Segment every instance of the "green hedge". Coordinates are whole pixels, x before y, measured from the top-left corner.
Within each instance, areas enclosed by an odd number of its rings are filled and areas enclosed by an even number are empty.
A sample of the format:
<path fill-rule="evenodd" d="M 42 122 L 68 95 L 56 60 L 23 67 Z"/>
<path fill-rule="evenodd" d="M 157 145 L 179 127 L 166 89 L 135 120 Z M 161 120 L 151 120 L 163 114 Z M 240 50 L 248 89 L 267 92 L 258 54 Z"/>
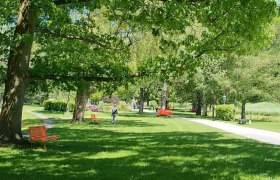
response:
<path fill-rule="evenodd" d="M 229 121 L 234 119 L 234 110 L 235 110 L 234 106 L 230 105 L 219 105 L 217 106 L 216 107 L 216 116 L 217 118 L 222 120 Z"/>
<path fill-rule="evenodd" d="M 43 104 L 44 106 L 44 110 L 51 111 L 56 111 L 65 112 L 67 109 L 67 104 L 65 102 L 57 100 L 46 100 L 46 102 L 45 100 Z"/>

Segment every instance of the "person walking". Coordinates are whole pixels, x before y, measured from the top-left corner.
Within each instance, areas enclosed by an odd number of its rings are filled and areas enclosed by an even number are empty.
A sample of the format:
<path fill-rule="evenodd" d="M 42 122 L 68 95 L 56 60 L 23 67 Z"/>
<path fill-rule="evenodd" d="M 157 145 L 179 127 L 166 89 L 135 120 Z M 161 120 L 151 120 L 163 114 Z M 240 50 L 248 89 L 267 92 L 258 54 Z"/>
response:
<path fill-rule="evenodd" d="M 117 120 L 118 110 L 116 105 L 115 103 L 112 109 L 112 118 L 113 116 L 112 122 L 115 126 L 117 122 Z"/>

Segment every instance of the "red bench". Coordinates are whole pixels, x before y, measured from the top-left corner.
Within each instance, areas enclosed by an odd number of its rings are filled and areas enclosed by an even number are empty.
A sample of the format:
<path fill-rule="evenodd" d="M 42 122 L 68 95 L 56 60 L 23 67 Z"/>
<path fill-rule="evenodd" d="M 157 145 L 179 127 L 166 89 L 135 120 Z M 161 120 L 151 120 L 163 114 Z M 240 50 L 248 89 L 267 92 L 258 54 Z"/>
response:
<path fill-rule="evenodd" d="M 91 122 L 97 122 L 101 121 L 101 118 L 96 118 L 96 115 L 95 114 L 91 114 Z"/>
<path fill-rule="evenodd" d="M 30 137 L 31 146 L 32 148 L 32 143 L 36 142 L 37 141 L 42 141 L 44 144 L 44 149 L 47 150 L 46 143 L 47 141 L 52 140 L 57 140 L 59 137 L 56 135 L 47 136 L 46 127 L 44 126 L 36 126 L 32 127 L 29 127 L 29 131 Z"/>
<path fill-rule="evenodd" d="M 172 114 L 172 111 L 169 109 L 157 109 L 157 116 L 169 116 L 169 118 Z"/>

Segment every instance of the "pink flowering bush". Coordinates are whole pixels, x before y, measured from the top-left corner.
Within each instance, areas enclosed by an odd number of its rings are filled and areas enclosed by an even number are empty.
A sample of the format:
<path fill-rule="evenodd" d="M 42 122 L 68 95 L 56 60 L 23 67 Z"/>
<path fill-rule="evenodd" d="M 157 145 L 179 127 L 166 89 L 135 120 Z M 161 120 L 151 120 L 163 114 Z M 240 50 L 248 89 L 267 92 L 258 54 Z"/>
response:
<path fill-rule="evenodd" d="M 98 112 L 99 111 L 97 105 L 91 104 L 93 105 L 89 105 L 88 107 L 88 111 L 89 110 L 93 112 Z"/>

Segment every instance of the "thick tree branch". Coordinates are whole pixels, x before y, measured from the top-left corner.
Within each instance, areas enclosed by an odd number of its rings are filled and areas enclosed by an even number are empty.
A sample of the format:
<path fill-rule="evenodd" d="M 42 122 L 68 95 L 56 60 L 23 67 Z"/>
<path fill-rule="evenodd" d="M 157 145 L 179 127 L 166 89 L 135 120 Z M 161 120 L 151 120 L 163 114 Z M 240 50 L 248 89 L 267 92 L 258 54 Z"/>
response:
<path fill-rule="evenodd" d="M 131 46 L 133 43 L 130 42 L 131 40 L 127 35 L 126 39 L 127 37 L 129 39 L 129 44 L 121 47 L 117 47 L 109 46 L 109 45 L 105 43 L 101 43 L 99 42 L 97 36 L 96 38 L 92 37 L 88 37 L 73 35 L 65 34 L 60 32 L 56 32 L 52 30 L 48 29 L 44 29 L 38 28 L 35 31 L 35 32 L 40 33 L 44 35 L 48 35 L 53 37 L 66 39 L 71 40 L 83 41 L 84 42 L 97 45 L 98 47 L 110 50 L 122 50 L 129 46 Z"/>
<path fill-rule="evenodd" d="M 204 44 L 204 47 L 209 45 L 210 44 L 211 44 L 225 33 L 225 31 L 223 30 L 221 31 L 219 32 L 221 33 L 219 33 L 212 39 Z M 209 50 L 206 48 L 204 49 L 195 56 L 196 59 L 200 58 L 203 54 L 207 52 Z"/>
<path fill-rule="evenodd" d="M 80 3 L 91 2 L 92 1 L 93 3 L 94 0 L 53 0 L 54 4 L 59 5 L 63 5 L 75 3 Z"/>
<path fill-rule="evenodd" d="M 103 44 L 99 42 L 94 38 L 89 37 L 85 37 L 73 35 L 70 35 L 59 32 L 56 32 L 52 30 L 48 29 L 43 29 L 37 28 L 35 31 L 35 32 L 48 35 L 59 38 L 62 38 L 72 40 L 76 40 L 83 41 L 88 43 L 98 45 L 96 46 L 102 47 L 108 49 L 112 49 Z"/>
<path fill-rule="evenodd" d="M 205 48 L 194 57 L 197 59 L 199 58 L 207 52 L 211 50 L 214 51 L 229 51 L 236 48 L 240 46 L 244 41 L 240 41 L 235 44 L 230 46 L 224 47 L 217 47 L 210 49 Z M 227 32 L 225 31 L 221 31 L 217 36 L 210 41 L 207 42 L 205 46 L 206 46 L 212 43 L 216 40 L 221 36 Z"/>
<path fill-rule="evenodd" d="M 94 2 L 94 0 L 53 0 L 54 4 L 58 5 L 62 5 L 76 3 L 83 3 L 90 2 Z M 188 0 L 189 3 L 197 3 L 208 2 L 211 0 Z M 175 2 L 179 3 L 183 1 L 180 0 L 175 0 Z M 159 1 L 165 2 L 169 1 L 167 0 L 161 0 Z"/>
<path fill-rule="evenodd" d="M 136 78 L 145 76 L 146 75 L 138 74 L 132 74 L 127 76 L 119 77 L 110 77 L 92 76 L 77 76 L 63 75 L 59 75 L 51 74 L 49 75 L 44 75 L 40 76 L 30 75 L 29 79 L 32 81 L 41 80 L 46 80 L 63 81 L 72 81 L 70 80 L 74 81 L 84 79 L 82 80 L 88 81 L 103 82 L 116 81 L 120 81 L 126 79 Z"/>

